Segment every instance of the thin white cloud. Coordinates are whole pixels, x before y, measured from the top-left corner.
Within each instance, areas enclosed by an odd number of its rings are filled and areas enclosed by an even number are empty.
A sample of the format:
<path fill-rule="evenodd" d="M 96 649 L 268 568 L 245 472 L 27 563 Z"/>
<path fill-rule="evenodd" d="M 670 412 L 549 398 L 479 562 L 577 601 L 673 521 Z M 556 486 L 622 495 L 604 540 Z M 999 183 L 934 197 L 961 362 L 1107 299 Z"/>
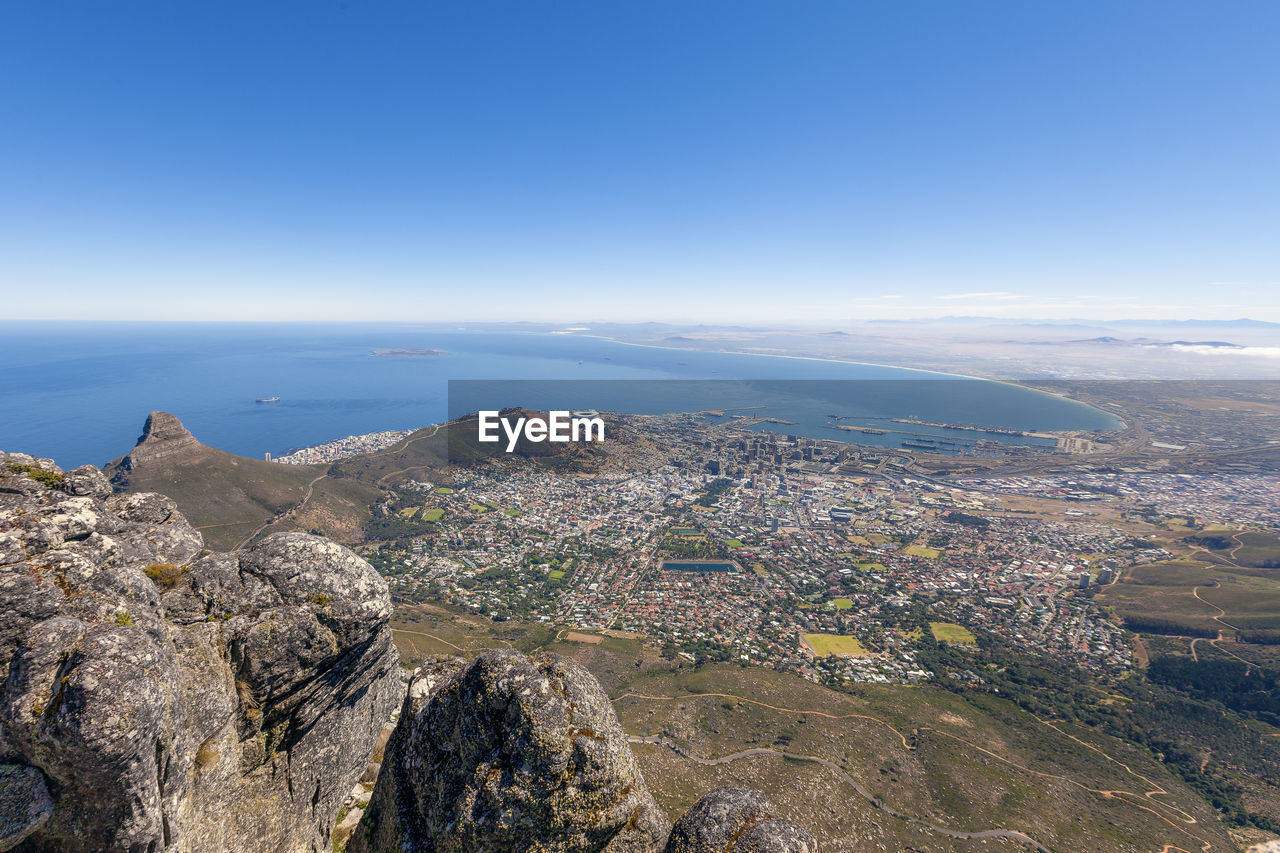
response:
<path fill-rule="evenodd" d="M 1010 300 L 1027 298 L 1024 294 L 1019 294 L 1003 291 L 993 291 L 989 292 L 976 292 L 953 294 L 946 294 L 937 296 L 936 299 L 947 300 L 970 299 L 987 299 Z"/>
<path fill-rule="evenodd" d="M 1168 348 L 1176 351 L 1193 353 L 1208 356 L 1241 356 L 1263 358 L 1280 359 L 1280 347 L 1219 347 L 1203 345 L 1183 345 L 1175 344 Z"/>

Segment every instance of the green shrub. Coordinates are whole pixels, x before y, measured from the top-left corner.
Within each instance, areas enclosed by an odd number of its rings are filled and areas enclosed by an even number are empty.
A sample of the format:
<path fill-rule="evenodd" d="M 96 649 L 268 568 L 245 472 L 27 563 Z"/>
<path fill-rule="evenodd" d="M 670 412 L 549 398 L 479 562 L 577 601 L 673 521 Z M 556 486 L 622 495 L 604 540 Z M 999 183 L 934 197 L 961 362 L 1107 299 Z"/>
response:
<path fill-rule="evenodd" d="M 185 574 L 190 572 L 189 566 L 180 566 L 170 563 L 161 563 L 144 566 L 142 572 L 154 582 L 157 587 L 168 590 L 178 586 Z"/>
<path fill-rule="evenodd" d="M 30 479 L 52 488 L 60 488 L 64 482 L 63 474 L 45 470 L 33 465 L 17 463 L 10 463 L 8 467 L 10 471 L 27 474 Z"/>

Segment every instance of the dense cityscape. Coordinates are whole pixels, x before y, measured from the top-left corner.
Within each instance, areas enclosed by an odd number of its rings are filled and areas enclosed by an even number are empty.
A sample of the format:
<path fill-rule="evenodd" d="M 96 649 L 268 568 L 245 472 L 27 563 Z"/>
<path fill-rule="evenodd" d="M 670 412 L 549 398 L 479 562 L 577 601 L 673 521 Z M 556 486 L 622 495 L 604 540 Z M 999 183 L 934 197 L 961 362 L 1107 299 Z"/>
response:
<path fill-rule="evenodd" d="M 391 578 L 399 598 L 455 604 L 498 620 L 532 620 L 557 626 L 641 636 L 684 660 L 726 660 L 790 670 L 820 682 L 914 682 L 931 675 L 915 662 L 923 626 L 903 615 L 925 608 L 932 639 L 965 646 L 981 631 L 1103 674 L 1121 672 L 1132 665 L 1131 642 L 1091 597 L 1130 566 L 1166 560 L 1171 554 L 1087 509 L 1097 503 L 1140 512 L 1133 495 L 1168 503 L 1167 512 L 1220 513 L 1240 492 L 1238 483 L 1217 490 L 1152 475 L 970 480 L 950 487 L 906 475 L 901 452 L 709 425 L 703 418 L 627 416 L 603 462 L 592 471 L 553 471 L 519 457 L 450 471 L 448 482 L 411 481 L 375 510 L 389 543 L 367 548 L 370 559 Z M 1011 508 L 1005 496 L 1026 494 L 1061 502 L 1056 515 Z M 1249 489 L 1274 489 L 1274 479 L 1258 478 Z M 1268 505 L 1247 491 L 1243 498 L 1253 508 Z"/>
<path fill-rule="evenodd" d="M 389 430 L 369 434 L 348 436 L 313 446 L 299 449 L 273 459 L 267 454 L 268 461 L 274 461 L 279 463 L 300 465 L 326 463 L 381 450 L 391 446 L 411 434 L 412 430 Z"/>

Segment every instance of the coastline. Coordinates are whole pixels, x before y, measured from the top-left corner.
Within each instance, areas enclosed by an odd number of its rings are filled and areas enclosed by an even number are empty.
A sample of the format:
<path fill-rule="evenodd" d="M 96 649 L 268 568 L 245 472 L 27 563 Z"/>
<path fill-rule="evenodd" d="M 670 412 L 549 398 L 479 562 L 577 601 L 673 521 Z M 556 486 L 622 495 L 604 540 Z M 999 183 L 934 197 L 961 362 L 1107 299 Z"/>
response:
<path fill-rule="evenodd" d="M 957 379 L 981 381 L 999 381 L 984 377 L 888 364 L 811 356 L 749 352 L 734 350 L 720 350 L 700 349 L 689 347 L 670 347 L 626 341 L 602 335 L 579 334 L 575 333 L 565 336 L 597 339 L 626 346 L 681 352 L 689 352 L 801 360 L 835 364 L 855 365 L 907 371 Z M 531 334 L 535 335 L 555 333 L 524 332 L 516 334 Z"/>
<path fill-rule="evenodd" d="M 1124 421 L 1113 414 L 1090 404 L 1022 384 L 1017 380 L 987 377 L 880 363 L 812 356 L 746 352 L 735 350 L 715 350 L 686 347 L 670 347 L 626 341 L 604 335 L 569 333 L 560 333 L 567 337 L 589 338 L 627 346 L 678 352 L 689 352 L 802 360 L 826 363 L 854 365 L 908 371 L 951 379 L 1002 384 L 1032 393 L 1042 394 L 1096 411 L 1112 419 L 1118 425 L 1109 430 L 1097 430 L 1101 432 L 1121 431 L 1127 427 Z M 553 332 L 516 332 L 529 335 L 558 334 Z"/>
<path fill-rule="evenodd" d="M 381 430 L 369 433 L 349 435 L 305 447 L 294 449 L 288 453 L 268 460 L 279 464 L 296 465 L 324 464 L 371 453 L 379 452 L 403 440 L 417 430 Z"/>
<path fill-rule="evenodd" d="M 987 381 L 1048 396 L 1024 399 L 1020 406 L 1033 411 L 1039 400 L 1074 404 L 1062 424 L 1097 424 L 1096 430 L 1120 429 L 1120 420 L 1105 410 L 1009 380 L 805 352 L 804 341 L 783 354 L 700 345 L 706 342 L 636 342 L 591 330 L 558 335 L 548 329 L 452 330 L 381 324 L 336 324 L 317 331 L 313 324 L 203 324 L 204 332 L 193 336 L 188 324 L 161 323 L 141 339 L 125 323 L 91 323 L 96 333 L 71 338 L 76 345 L 54 357 L 30 346 L 42 337 L 28 328 L 4 342 L 10 358 L 27 357 L 29 368 L 13 378 L 11 414 L 0 422 L 10 444 L 26 447 L 71 466 L 116 458 L 135 441 L 138 410 L 176 411 L 212 446 L 252 458 L 262 458 L 265 451 L 284 456 L 348 437 L 441 421 L 446 374 L 524 376 L 519 357 L 525 351 L 564 361 L 563 369 L 550 365 L 544 374 L 574 379 L 569 363 L 595 350 L 591 375 L 606 378 L 615 371 L 598 356 L 612 353 L 624 376 L 627 364 L 659 379 L 777 376 L 782 381 L 799 376 L 857 379 L 860 371 L 907 383 L 920 380 Z M 450 358 L 368 358 L 377 368 L 362 367 L 354 356 L 390 345 L 452 351 Z M 232 362 L 229 368 L 218 360 L 230 352 L 239 359 L 268 340 L 273 356 L 267 365 Z M 72 358 L 82 365 L 67 393 L 53 395 L 42 376 L 61 377 Z M 980 408 L 963 418 L 938 411 L 931 419 L 1006 427 L 1004 420 L 988 421 Z M 159 367 L 192 379 L 184 383 L 159 383 L 154 378 Z M 247 402 L 266 393 L 283 394 L 287 402 L 256 406 Z M 87 429 L 77 412 L 94 411 L 94 429 Z M 584 341 L 551 346 L 556 338 L 576 337 Z M 1057 427 L 1051 417 L 1024 426 Z M 637 348 L 625 352 L 608 350 L 614 345 Z M 37 416 L 16 418 L 18 410 Z"/>

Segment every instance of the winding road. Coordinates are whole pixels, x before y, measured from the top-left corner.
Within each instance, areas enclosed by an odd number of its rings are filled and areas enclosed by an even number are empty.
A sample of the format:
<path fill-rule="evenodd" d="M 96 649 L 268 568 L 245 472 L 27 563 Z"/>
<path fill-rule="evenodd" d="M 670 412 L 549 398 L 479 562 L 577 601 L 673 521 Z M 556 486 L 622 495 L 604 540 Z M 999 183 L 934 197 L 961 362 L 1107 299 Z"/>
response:
<path fill-rule="evenodd" d="M 1169 791 L 1103 750 L 1061 729 L 1057 724 L 1036 717 L 1037 721 L 1122 768 L 1128 774 L 1142 781 L 1149 789 L 1141 793 L 1116 789 L 1094 789 L 1070 777 L 1029 768 L 957 735 L 932 727 L 921 728 L 965 745 L 1009 766 L 1031 775 L 1061 781 L 1104 799 L 1118 800 L 1152 815 L 1195 842 L 1203 853 L 1213 850 L 1213 845 L 1190 832 L 1187 828 L 1199 822 L 1185 810 L 1155 798 L 1171 796 Z M 968 839 L 1007 838 L 1029 844 L 1042 853 L 1051 852 L 1026 833 L 1011 829 L 994 829 L 969 832 L 938 826 L 893 809 L 868 791 L 836 764 L 820 757 L 790 753 L 770 748 L 754 748 L 711 759 L 703 758 L 692 753 L 686 748 L 660 735 L 629 736 L 631 743 L 667 746 L 686 759 L 708 766 L 718 765 L 753 756 L 773 755 L 816 763 L 833 771 L 874 807 L 903 820 L 951 837 Z M 677 701 L 702 697 L 728 698 L 785 713 L 810 715 L 834 720 L 863 719 L 880 725 L 895 733 L 906 750 L 916 750 L 900 730 L 882 719 L 869 715 L 851 713 L 839 715 L 813 710 L 781 707 L 733 694 L 719 693 L 692 693 L 681 697 L 655 696 L 628 691 L 616 697 L 614 702 L 629 698 L 654 701 Z M 1157 853 L 1192 852 L 1173 844 L 1166 844 Z"/>
<path fill-rule="evenodd" d="M 379 487 L 383 486 L 386 480 L 393 476 L 422 468 L 428 468 L 437 467 L 430 464 L 425 465 L 411 466 L 405 468 L 393 471 L 385 474 L 376 481 L 375 485 Z M 409 439 L 400 450 L 405 450 L 412 444 L 421 440 L 433 437 L 439 432 L 441 425 L 435 424 L 430 427 L 431 432 Z"/>
<path fill-rule="evenodd" d="M 1218 611 L 1217 615 L 1211 617 L 1217 622 L 1233 630 L 1240 630 L 1234 625 L 1222 618 L 1227 612 L 1219 606 L 1201 597 L 1198 591 L 1201 587 L 1196 585 L 1193 589 L 1193 595 L 1198 601 L 1211 607 Z M 1217 637 L 1213 639 L 1207 640 L 1212 647 L 1224 654 L 1247 665 L 1246 675 L 1250 672 L 1254 663 L 1227 650 L 1218 645 L 1223 639 L 1223 632 L 1219 630 Z M 1192 658 L 1198 660 L 1194 647 L 1194 639 L 1192 645 Z M 1203 587 L 1207 589 L 1217 588 L 1217 584 Z"/>
<path fill-rule="evenodd" d="M 629 691 L 616 697 L 613 702 L 630 697 L 646 700 L 663 701 L 674 701 L 684 698 L 697 698 L 702 697 L 727 698 L 781 712 L 814 716 L 833 720 L 854 719 L 863 719 L 883 726 L 893 732 L 899 738 L 906 751 L 915 749 L 902 732 L 889 723 L 873 716 L 853 713 L 837 715 L 819 711 L 781 707 L 731 694 L 721 693 L 692 693 L 682 697 L 654 696 Z"/>
<path fill-rule="evenodd" d="M 295 505 L 264 522 L 236 545 L 232 550 L 239 550 L 245 547 L 256 537 L 281 518 L 296 513 L 304 507 L 313 496 L 315 485 L 321 480 L 329 476 L 329 467 L 309 482 L 304 497 Z M 381 487 L 388 478 L 414 470 L 433 467 L 429 465 L 419 465 L 396 470 L 384 475 L 376 481 L 375 485 Z M 437 424 L 430 427 L 430 432 L 408 440 L 401 449 L 405 449 L 414 442 L 435 436 L 442 425 Z"/>
<path fill-rule="evenodd" d="M 309 482 L 304 497 L 292 507 L 269 519 L 248 535 L 231 550 L 238 551 L 242 549 L 259 534 L 278 520 L 301 509 L 311 498 L 314 492 L 314 487 L 316 483 L 328 476 L 328 469 Z"/>
<path fill-rule="evenodd" d="M 981 830 L 970 832 L 935 825 L 893 809 L 863 787 L 837 765 L 819 757 L 787 752 L 770 748 L 753 748 L 712 759 L 699 757 L 677 743 L 661 736 L 628 736 L 629 741 L 634 744 L 656 744 L 668 747 L 684 758 L 705 766 L 714 766 L 753 756 L 772 755 L 794 760 L 816 763 L 830 769 L 874 807 L 902 820 L 946 836 L 961 839 L 1009 838 L 1028 844 L 1043 853 L 1052 852 L 1029 836 L 1016 830 L 998 829 Z"/>

